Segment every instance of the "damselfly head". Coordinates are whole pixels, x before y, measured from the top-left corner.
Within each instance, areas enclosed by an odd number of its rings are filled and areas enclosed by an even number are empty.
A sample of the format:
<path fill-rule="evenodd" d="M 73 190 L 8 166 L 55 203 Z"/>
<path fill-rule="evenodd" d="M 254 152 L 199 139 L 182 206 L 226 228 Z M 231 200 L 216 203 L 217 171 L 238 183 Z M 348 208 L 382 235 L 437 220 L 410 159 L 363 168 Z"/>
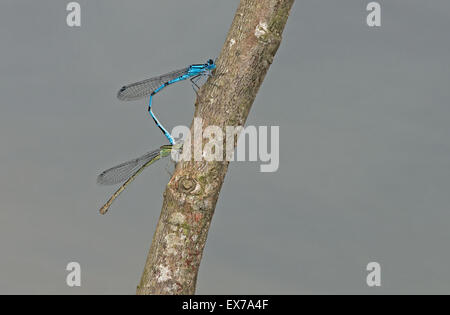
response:
<path fill-rule="evenodd" d="M 215 69 L 216 67 L 215 62 L 211 59 L 209 59 L 206 64 L 208 69 L 211 70 Z"/>

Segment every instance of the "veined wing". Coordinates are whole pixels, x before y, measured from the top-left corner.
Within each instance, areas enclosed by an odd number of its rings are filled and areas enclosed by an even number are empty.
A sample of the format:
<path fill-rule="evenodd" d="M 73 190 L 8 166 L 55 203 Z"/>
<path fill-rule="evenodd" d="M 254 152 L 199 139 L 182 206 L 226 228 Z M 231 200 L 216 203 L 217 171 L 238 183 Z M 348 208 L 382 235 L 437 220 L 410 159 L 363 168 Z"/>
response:
<path fill-rule="evenodd" d="M 190 67 L 187 67 L 182 69 L 173 71 L 169 73 L 156 77 L 123 86 L 117 94 L 118 99 L 123 101 L 127 101 L 136 100 L 148 96 L 162 85 L 167 82 L 177 78 L 187 73 Z"/>
<path fill-rule="evenodd" d="M 106 214 L 112 203 L 125 189 L 144 169 L 158 160 L 169 155 L 172 150 L 181 150 L 182 146 L 182 143 L 178 143 L 174 145 L 162 145 L 159 149 L 147 153 L 141 157 L 121 164 L 105 171 L 99 175 L 97 180 L 99 184 L 111 184 L 120 182 L 126 180 L 113 194 L 110 198 L 100 209 L 100 214 Z"/>
<path fill-rule="evenodd" d="M 112 185 L 120 183 L 126 180 L 131 176 L 144 165 L 146 164 L 160 155 L 161 149 L 158 149 L 147 153 L 140 157 L 120 164 L 114 167 L 108 169 L 102 172 L 97 178 L 97 183 L 101 185 Z"/>

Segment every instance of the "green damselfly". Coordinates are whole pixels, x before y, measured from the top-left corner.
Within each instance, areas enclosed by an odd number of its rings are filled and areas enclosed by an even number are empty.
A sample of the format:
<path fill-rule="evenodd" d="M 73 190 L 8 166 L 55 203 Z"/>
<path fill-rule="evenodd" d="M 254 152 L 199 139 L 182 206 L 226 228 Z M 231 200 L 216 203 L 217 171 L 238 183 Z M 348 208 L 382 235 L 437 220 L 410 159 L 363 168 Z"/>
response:
<path fill-rule="evenodd" d="M 138 158 L 125 162 L 104 171 L 97 177 L 97 183 L 101 185 L 115 185 L 124 182 L 121 186 L 100 209 L 100 214 L 105 214 L 108 210 L 113 202 L 130 183 L 147 167 L 160 159 L 169 156 L 172 150 L 180 151 L 182 147 L 182 143 L 174 143 L 176 144 L 164 145 L 158 149 L 147 153 Z"/>

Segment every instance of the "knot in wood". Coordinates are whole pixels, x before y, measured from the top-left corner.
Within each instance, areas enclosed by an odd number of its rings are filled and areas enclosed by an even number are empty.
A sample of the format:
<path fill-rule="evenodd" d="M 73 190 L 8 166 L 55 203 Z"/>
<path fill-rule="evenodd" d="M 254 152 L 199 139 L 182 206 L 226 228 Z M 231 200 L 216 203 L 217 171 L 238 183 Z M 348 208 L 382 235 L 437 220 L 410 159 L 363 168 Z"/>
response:
<path fill-rule="evenodd" d="M 197 183 L 195 179 L 184 176 L 180 179 L 179 184 L 179 191 L 185 193 L 189 193 L 193 191 L 196 188 L 197 184 Z"/>

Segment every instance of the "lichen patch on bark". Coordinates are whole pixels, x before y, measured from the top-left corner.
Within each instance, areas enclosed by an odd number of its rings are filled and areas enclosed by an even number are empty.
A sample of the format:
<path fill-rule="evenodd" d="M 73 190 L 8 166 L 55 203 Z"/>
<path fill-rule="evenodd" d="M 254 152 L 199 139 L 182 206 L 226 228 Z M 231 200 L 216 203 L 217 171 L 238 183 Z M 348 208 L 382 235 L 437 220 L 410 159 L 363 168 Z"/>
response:
<path fill-rule="evenodd" d="M 261 21 L 260 21 L 256 28 L 254 33 L 257 38 L 259 38 L 267 34 L 268 30 L 268 26 L 267 22 Z"/>

